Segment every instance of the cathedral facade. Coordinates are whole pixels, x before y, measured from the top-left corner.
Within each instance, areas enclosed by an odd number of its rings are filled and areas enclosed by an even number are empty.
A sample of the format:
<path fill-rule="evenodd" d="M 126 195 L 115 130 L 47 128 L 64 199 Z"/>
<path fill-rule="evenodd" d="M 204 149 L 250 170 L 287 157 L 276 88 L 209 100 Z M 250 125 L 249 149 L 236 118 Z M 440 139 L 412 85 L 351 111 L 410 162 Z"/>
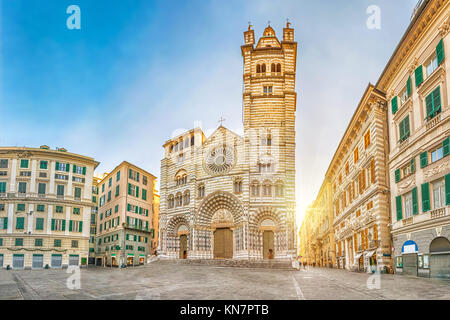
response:
<path fill-rule="evenodd" d="M 160 188 L 161 192 L 160 212 L 159 253 L 167 257 L 181 259 L 235 259 L 258 260 L 266 259 L 289 260 L 296 256 L 295 191 L 295 122 L 296 100 L 295 84 L 297 44 L 294 40 L 294 31 L 288 24 L 283 30 L 283 40 L 279 41 L 272 28 L 268 26 L 256 45 L 254 31 L 250 27 L 244 34 L 244 43 L 241 47 L 244 66 L 243 119 L 244 135 L 240 136 L 221 125 L 207 138 L 200 128 L 195 128 L 169 140 L 163 145 L 165 152 L 161 164 Z"/>

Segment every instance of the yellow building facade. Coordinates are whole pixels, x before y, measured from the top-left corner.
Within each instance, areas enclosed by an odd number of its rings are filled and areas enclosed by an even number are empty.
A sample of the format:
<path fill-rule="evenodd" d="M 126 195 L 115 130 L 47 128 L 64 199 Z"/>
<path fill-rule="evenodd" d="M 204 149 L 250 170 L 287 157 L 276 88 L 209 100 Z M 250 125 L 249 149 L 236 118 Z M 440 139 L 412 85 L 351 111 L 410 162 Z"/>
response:
<path fill-rule="evenodd" d="M 129 266 L 140 265 L 146 263 L 148 256 L 154 252 L 153 244 L 155 233 L 153 218 L 156 177 L 144 170 L 130 163 L 124 161 L 109 173 L 105 174 L 98 183 L 98 209 L 96 231 L 96 266 L 111 266 L 115 267 L 128 265 Z"/>

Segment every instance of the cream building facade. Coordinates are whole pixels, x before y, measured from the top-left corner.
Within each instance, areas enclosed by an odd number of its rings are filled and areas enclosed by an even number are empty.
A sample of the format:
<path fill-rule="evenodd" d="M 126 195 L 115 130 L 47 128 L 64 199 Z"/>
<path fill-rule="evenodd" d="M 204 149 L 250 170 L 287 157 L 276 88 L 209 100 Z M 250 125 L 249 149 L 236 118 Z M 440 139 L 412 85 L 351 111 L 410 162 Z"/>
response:
<path fill-rule="evenodd" d="M 241 48 L 244 64 L 243 120 L 244 124 L 244 135 L 240 136 L 221 125 L 211 136 L 206 137 L 200 128 L 195 128 L 169 140 L 163 145 L 165 154 L 161 162 L 160 254 L 172 258 L 205 259 L 240 259 L 253 260 L 272 259 L 289 260 L 296 255 L 295 196 L 295 116 L 296 100 L 295 83 L 297 44 L 294 40 L 294 30 L 287 25 L 283 30 L 283 41 L 279 41 L 271 27 L 267 27 L 256 45 L 254 31 L 250 28 L 244 34 L 245 43 Z"/>
<path fill-rule="evenodd" d="M 39 148 L 13 147 L 0 147 L 0 267 L 16 269 L 38 269 L 47 267 L 58 268 L 70 266 L 87 265 L 88 258 L 90 230 L 89 229 L 92 205 L 92 179 L 94 170 L 99 163 L 91 158 L 67 152 L 63 147 L 53 151 L 46 145 Z"/>
<path fill-rule="evenodd" d="M 389 133 L 389 176 L 391 188 L 390 208 L 392 213 L 391 222 L 396 271 L 398 273 L 428 277 L 439 277 L 450 278 L 450 159 L 449 155 L 450 133 L 449 83 L 450 63 L 448 58 L 450 54 L 450 2 L 441 0 L 425 1 L 416 9 L 410 25 L 397 47 L 377 84 L 377 88 L 385 92 L 389 103 L 388 121 Z"/>
<path fill-rule="evenodd" d="M 106 173 L 98 183 L 98 209 L 96 231 L 96 265 L 117 267 L 126 265 L 131 266 L 145 264 L 149 255 L 153 253 L 153 240 L 155 236 L 155 231 L 153 223 L 153 206 L 155 194 L 156 177 L 144 170 L 126 161 L 124 161 L 109 173 Z"/>
<path fill-rule="evenodd" d="M 370 271 L 379 270 L 383 272 L 387 271 L 385 267 L 391 267 L 391 238 L 388 226 L 390 221 L 389 200 L 389 188 L 387 176 L 387 151 L 385 142 L 388 136 L 386 121 L 387 107 L 384 94 L 369 84 L 349 124 L 327 171 L 326 176 L 332 183 L 333 205 L 334 218 L 333 227 L 335 234 L 337 267 L 352 270 Z"/>

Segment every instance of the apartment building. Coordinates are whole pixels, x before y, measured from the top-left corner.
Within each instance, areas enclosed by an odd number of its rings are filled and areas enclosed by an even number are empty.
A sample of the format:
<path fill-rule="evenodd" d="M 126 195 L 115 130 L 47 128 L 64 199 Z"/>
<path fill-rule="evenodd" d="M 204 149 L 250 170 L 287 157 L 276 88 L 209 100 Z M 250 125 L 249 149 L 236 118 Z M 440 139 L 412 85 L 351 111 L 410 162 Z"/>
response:
<path fill-rule="evenodd" d="M 153 222 L 155 189 L 156 177 L 144 170 L 128 162 L 124 161 L 109 173 L 105 175 L 99 183 L 96 243 L 96 265 L 103 266 L 119 266 L 126 265 L 130 266 L 144 264 L 147 260 L 148 255 L 153 254 L 153 243 L 155 236 L 155 231 Z"/>
<path fill-rule="evenodd" d="M 86 266 L 88 262 L 89 239 L 90 233 L 89 227 L 92 205 L 92 180 L 94 169 L 100 164 L 92 158 L 68 152 L 63 147 L 52 150 L 45 145 L 38 148 L 16 147 L 0 147 L 0 268 L 18 269 L 63 268 L 69 266 Z"/>
<path fill-rule="evenodd" d="M 430 0 L 422 3 L 415 11 L 412 21 L 384 70 L 377 84 L 377 88 L 384 91 L 389 102 L 388 122 L 389 134 L 389 175 L 391 190 L 390 206 L 392 214 L 391 223 L 396 272 L 409 275 L 450 278 L 450 156 L 450 116 L 449 99 L 450 85 L 449 81 L 450 65 L 448 57 L 450 53 L 450 1 Z"/>
<path fill-rule="evenodd" d="M 336 247 L 337 267 L 350 270 L 371 271 L 379 270 L 384 272 L 386 267 L 391 267 L 391 242 L 389 228 L 389 188 L 387 178 L 387 154 L 385 144 L 388 134 L 386 126 L 386 103 L 384 94 L 369 84 L 349 124 L 327 171 L 326 176 L 332 183 L 333 205 L 334 216 L 333 227 L 335 234 Z"/>
<path fill-rule="evenodd" d="M 90 231 L 89 248 L 89 252 L 88 265 L 95 265 L 95 244 L 96 246 L 95 240 L 97 228 L 98 205 L 98 185 L 101 180 L 101 177 L 93 176 L 92 195 L 92 205 L 90 221 Z"/>

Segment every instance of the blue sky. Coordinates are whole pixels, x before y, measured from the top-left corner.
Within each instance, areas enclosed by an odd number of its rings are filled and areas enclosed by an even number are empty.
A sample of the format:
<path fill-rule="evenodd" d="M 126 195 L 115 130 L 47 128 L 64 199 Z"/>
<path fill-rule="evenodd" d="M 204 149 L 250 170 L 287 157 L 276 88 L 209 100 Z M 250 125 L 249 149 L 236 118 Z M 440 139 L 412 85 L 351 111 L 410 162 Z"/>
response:
<path fill-rule="evenodd" d="M 231 1 L 69 0 L 0 0 L 0 146 L 36 146 L 65 147 L 71 152 L 91 156 L 101 162 L 98 173 L 110 170 L 125 159 L 158 176 L 163 153 L 162 144 L 175 133 L 191 128 L 199 121 L 205 132 L 209 133 L 217 127 L 219 116 L 226 119 L 225 126 L 238 133 L 242 133 L 242 60 L 239 49 L 249 20 L 254 26 L 256 37 L 260 37 L 269 20 L 279 38 L 288 17 L 291 22 L 298 43 L 296 149 L 298 216 L 302 216 L 307 205 L 315 198 L 329 163 L 368 82 L 375 83 L 409 23 L 410 17 L 417 0 L 339 0 Z M 69 30 L 66 26 L 66 8 L 74 3 L 81 8 L 81 30 Z M 368 5 L 379 5 L 381 12 L 381 30 L 371 30 L 366 27 Z"/>

